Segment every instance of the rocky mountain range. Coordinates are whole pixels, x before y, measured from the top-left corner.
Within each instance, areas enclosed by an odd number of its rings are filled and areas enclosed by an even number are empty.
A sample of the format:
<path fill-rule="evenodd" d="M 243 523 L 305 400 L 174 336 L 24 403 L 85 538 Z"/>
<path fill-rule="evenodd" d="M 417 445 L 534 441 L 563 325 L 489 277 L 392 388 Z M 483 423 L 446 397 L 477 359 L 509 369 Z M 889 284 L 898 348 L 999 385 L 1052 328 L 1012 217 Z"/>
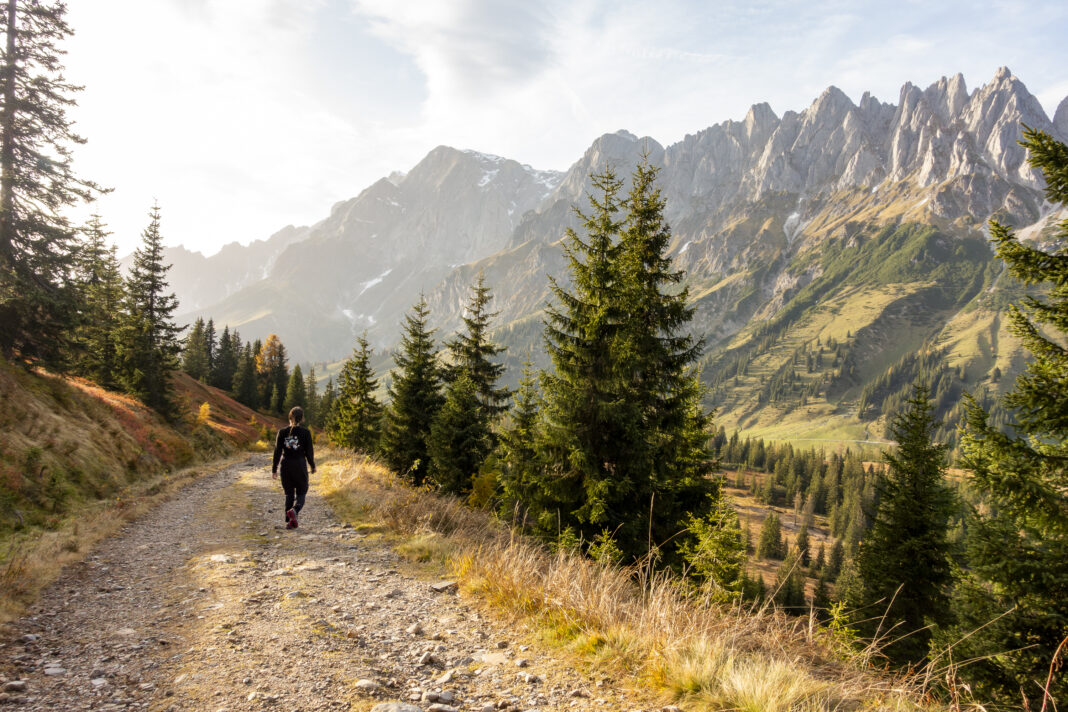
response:
<path fill-rule="evenodd" d="M 683 270 L 697 311 L 695 330 L 707 340 L 706 379 L 713 385 L 712 400 L 733 423 L 795 437 L 790 418 L 811 421 L 815 406 L 822 422 L 840 416 L 850 423 L 842 433 L 875 437 L 859 409 L 864 390 L 909 352 L 958 348 L 958 360 L 944 356 L 944 365 L 963 369 L 963 384 L 974 386 L 1016 363 L 996 307 L 966 328 L 986 332 L 985 345 L 960 346 L 954 320 L 984 311 L 979 299 L 1007 286 L 983 241 L 986 222 L 993 215 L 1041 240 L 1052 209 L 1044 200 L 1041 177 L 1028 166 L 1018 142 L 1023 124 L 1068 140 L 1068 97 L 1050 118 L 1021 81 L 1002 67 L 989 82 L 969 93 L 961 74 L 922 88 L 906 83 L 895 103 L 884 103 L 866 93 L 857 104 L 835 87 L 828 88 L 806 110 L 778 115 L 766 104 L 753 105 L 743 120 L 719 123 L 668 146 L 621 131 L 599 137 L 567 172 L 539 171 L 504 158 L 439 146 L 407 173 L 380 180 L 309 228 L 288 228 L 247 248 L 232 244 L 210 259 L 173 250 L 171 280 L 185 311 L 183 321 L 201 315 L 238 328 L 245 339 L 278 333 L 295 360 L 329 361 L 347 356 L 356 335 L 364 331 L 380 350 L 395 344 L 404 313 L 424 293 L 441 337 L 457 328 L 470 285 L 481 271 L 494 292 L 501 340 L 509 346 L 511 364 L 540 349 L 540 311 L 548 297 L 547 274 L 565 278 L 560 238 L 576 221 L 572 207 L 583 207 L 591 173 L 610 165 L 625 176 L 644 155 L 657 167 L 673 235 L 672 255 Z M 790 398 L 767 398 L 768 383 L 783 375 L 784 363 L 830 338 L 837 345 L 836 369 L 865 354 L 848 379 L 829 369 L 794 376 Z M 976 277 L 953 288 L 931 284 L 948 267 Z M 888 265 L 905 252 L 913 256 L 893 274 L 860 264 L 871 258 Z M 726 367 L 735 368 L 733 396 L 722 387 Z"/>

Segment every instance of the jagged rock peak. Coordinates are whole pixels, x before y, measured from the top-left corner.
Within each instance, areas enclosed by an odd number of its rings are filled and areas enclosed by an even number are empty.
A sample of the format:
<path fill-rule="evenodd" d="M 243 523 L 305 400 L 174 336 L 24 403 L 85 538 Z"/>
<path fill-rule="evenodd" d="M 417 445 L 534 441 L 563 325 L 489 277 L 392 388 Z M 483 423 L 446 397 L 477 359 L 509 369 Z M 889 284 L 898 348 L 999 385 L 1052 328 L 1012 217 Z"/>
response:
<path fill-rule="evenodd" d="M 770 131 L 780 122 L 778 117 L 767 102 L 762 102 L 751 106 L 746 115 L 744 122 L 747 136 L 751 138 L 755 135 L 764 134 Z"/>
<path fill-rule="evenodd" d="M 966 84 L 962 74 L 958 73 L 951 78 L 943 77 L 938 81 L 930 85 L 924 92 L 924 99 L 932 110 L 936 112 L 945 124 L 951 123 L 970 99 L 966 89 Z"/>
<path fill-rule="evenodd" d="M 813 103 L 808 111 L 819 113 L 829 113 L 836 116 L 842 114 L 851 109 L 856 108 L 852 101 L 842 90 L 837 87 L 832 85 L 825 89 Z"/>
<path fill-rule="evenodd" d="M 1068 141 L 1068 97 L 1065 97 L 1060 103 L 1054 113 L 1053 124 L 1055 133 L 1060 140 L 1064 141 Z"/>

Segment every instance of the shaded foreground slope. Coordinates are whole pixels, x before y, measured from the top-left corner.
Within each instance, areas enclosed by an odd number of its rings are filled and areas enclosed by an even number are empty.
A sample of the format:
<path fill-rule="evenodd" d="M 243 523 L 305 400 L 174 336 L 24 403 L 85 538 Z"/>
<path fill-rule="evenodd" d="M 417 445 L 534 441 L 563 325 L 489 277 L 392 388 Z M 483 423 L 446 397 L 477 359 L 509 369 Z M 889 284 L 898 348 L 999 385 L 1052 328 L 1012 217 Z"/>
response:
<path fill-rule="evenodd" d="M 179 373 L 173 375 L 181 413 L 178 423 L 170 423 L 132 397 L 104 390 L 87 381 L 40 372 L 28 372 L 0 360 L 0 480 L 0 578 L 4 583 L 0 604 L 0 618 L 17 611 L 20 605 L 32 597 L 37 587 L 54 575 L 63 561 L 77 558 L 97 540 L 183 482 L 203 472 L 187 468 L 235 453 L 258 442 L 265 428 L 280 424 L 239 405 L 223 393 Z"/>

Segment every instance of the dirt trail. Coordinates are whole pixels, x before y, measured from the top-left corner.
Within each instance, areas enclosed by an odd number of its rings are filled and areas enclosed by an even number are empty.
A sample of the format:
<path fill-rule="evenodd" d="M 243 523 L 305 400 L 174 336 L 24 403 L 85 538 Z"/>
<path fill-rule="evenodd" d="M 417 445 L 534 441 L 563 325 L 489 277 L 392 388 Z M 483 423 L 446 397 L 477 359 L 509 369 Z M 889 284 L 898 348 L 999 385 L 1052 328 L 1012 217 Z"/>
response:
<path fill-rule="evenodd" d="M 199 480 L 103 544 L 47 589 L 27 616 L 7 626 L 0 642 L 0 705 L 19 710 L 289 711 L 349 710 L 383 710 L 439 712 L 454 710 L 642 710 L 642 703 L 613 686 L 609 679 L 580 672 L 530 643 L 523 628 L 492 619 L 451 591 L 436 592 L 419 568 L 409 566 L 384 544 L 339 522 L 313 486 L 298 530 L 284 529 L 280 488 L 270 479 L 267 456 L 259 456 Z"/>

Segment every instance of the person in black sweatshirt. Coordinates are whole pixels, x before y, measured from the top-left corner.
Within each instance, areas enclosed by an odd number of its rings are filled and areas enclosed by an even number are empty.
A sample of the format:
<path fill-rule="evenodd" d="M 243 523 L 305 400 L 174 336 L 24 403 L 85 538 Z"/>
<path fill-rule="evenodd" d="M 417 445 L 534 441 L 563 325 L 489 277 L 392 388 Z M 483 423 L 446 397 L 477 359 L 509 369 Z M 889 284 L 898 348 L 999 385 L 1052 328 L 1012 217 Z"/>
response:
<path fill-rule="evenodd" d="M 281 481 L 285 494 L 285 511 L 286 527 L 290 529 L 298 528 L 297 515 L 303 507 L 309 486 L 308 465 L 312 474 L 316 469 L 314 458 L 312 437 L 310 431 L 301 425 L 304 417 L 303 409 L 298 406 L 291 409 L 289 413 L 289 428 L 279 429 L 273 456 L 272 477 L 277 479 L 281 464 Z"/>

